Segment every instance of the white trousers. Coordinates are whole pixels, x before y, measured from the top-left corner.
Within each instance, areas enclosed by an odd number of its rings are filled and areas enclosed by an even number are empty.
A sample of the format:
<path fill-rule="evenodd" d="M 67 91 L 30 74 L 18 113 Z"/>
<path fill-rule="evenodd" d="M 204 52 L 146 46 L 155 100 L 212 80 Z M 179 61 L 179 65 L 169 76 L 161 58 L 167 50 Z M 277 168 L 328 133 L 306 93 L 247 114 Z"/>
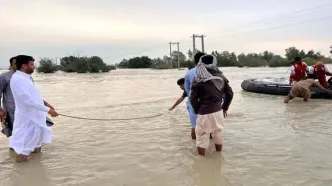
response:
<path fill-rule="evenodd" d="M 223 112 L 222 110 L 217 112 L 209 114 L 203 115 L 197 115 L 197 124 L 195 129 L 196 135 L 196 146 L 198 147 L 207 149 L 209 147 L 210 137 L 210 133 L 215 141 L 215 144 L 222 145 L 223 140 L 224 124 L 224 119 Z"/>
<path fill-rule="evenodd" d="M 24 155 L 28 155 L 36 149 L 34 148 L 39 148 L 43 144 L 51 143 L 52 139 L 52 131 L 38 125 L 37 125 L 30 121 L 28 128 L 24 128 L 23 127 L 24 131 L 20 131 L 20 129 L 16 129 L 14 128 L 13 134 L 11 137 L 9 147 L 13 148 L 16 153 L 19 154 Z"/>

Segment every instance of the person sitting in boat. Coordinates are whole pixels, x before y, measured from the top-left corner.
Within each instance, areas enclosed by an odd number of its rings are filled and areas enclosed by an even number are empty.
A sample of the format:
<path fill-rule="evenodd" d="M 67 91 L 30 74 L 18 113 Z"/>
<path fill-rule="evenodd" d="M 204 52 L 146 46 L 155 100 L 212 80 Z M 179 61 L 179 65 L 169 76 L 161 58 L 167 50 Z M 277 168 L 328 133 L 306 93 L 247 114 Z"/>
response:
<path fill-rule="evenodd" d="M 308 65 L 304 62 L 303 62 L 301 57 L 296 57 L 294 61 L 292 63 L 291 61 L 290 74 L 289 83 L 290 85 L 294 83 L 304 79 L 306 78 L 306 74 L 309 70 Z"/>
<path fill-rule="evenodd" d="M 326 76 L 332 76 L 332 72 L 331 74 L 328 69 L 324 64 L 323 62 L 319 61 L 309 69 L 309 73 L 314 79 L 318 79 L 319 83 L 324 87 L 327 88 L 329 87 L 328 83 L 326 79 Z"/>
<path fill-rule="evenodd" d="M 171 111 L 178 105 L 187 97 L 188 97 L 188 95 L 186 91 L 185 92 L 184 84 L 185 80 L 184 78 L 180 78 L 177 82 L 177 84 L 180 88 L 181 89 L 183 90 L 183 93 L 179 99 L 178 97 L 178 99 L 174 104 L 169 110 L 170 111 Z"/>
<path fill-rule="evenodd" d="M 311 87 L 316 87 L 326 91 L 331 94 L 331 91 L 326 89 L 318 82 L 312 79 L 305 79 L 307 80 L 302 80 L 295 83 L 294 84 L 288 95 L 285 97 L 284 102 L 284 103 L 288 103 L 291 100 L 296 97 L 303 97 L 303 101 L 307 102 L 308 100 L 311 96 Z"/>

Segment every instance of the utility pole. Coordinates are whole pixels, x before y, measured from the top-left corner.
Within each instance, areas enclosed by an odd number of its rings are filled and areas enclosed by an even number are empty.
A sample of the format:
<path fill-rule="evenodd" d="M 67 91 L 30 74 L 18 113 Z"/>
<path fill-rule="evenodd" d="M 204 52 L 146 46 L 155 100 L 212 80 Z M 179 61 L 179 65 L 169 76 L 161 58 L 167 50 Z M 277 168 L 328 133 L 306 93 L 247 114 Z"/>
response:
<path fill-rule="evenodd" d="M 170 67 L 172 70 L 172 42 L 169 42 L 170 48 Z"/>
<path fill-rule="evenodd" d="M 197 38 L 201 38 L 201 47 L 203 54 L 205 49 L 204 44 L 204 37 L 206 36 L 202 35 L 193 34 L 192 36 L 193 40 L 193 50 L 192 57 L 194 60 L 194 55 L 197 53 L 196 48 L 196 44 L 195 39 Z"/>
<path fill-rule="evenodd" d="M 177 46 L 178 56 L 178 60 L 177 58 L 178 62 L 178 69 L 180 69 L 180 58 L 179 60 L 180 55 L 179 46 L 179 42 L 177 42 Z"/>
<path fill-rule="evenodd" d="M 178 69 L 180 69 L 180 60 L 179 57 L 180 57 L 179 53 L 180 55 L 179 51 L 180 53 L 179 48 L 179 44 L 181 43 L 177 42 L 172 42 L 168 43 L 170 44 L 170 55 L 171 67 L 172 69 L 172 45 L 176 44 L 177 46 L 177 50 L 178 54 L 177 55 Z"/>

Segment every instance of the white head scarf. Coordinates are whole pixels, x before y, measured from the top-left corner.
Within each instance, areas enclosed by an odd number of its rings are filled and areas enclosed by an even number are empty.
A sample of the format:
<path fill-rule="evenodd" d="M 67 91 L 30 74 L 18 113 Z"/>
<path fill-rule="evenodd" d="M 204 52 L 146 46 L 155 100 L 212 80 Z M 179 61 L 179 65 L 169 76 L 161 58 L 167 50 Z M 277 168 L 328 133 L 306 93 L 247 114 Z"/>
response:
<path fill-rule="evenodd" d="M 203 82 L 212 81 L 215 86 L 218 90 L 222 90 L 224 87 L 225 82 L 224 82 L 223 78 L 222 78 L 218 76 L 213 76 L 207 69 L 212 70 L 221 74 L 221 73 L 217 66 L 217 60 L 215 56 L 211 55 L 208 54 L 201 57 L 198 64 L 196 68 L 196 75 L 195 80 L 198 82 Z M 213 61 L 212 64 L 204 64 L 201 59 L 207 56 L 211 56 L 213 57 Z"/>

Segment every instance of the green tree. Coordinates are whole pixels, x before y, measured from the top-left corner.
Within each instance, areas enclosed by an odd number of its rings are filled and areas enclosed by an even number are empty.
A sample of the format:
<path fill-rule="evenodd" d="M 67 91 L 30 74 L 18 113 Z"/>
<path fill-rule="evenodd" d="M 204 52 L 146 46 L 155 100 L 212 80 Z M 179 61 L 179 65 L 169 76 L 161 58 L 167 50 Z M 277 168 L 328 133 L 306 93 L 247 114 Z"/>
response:
<path fill-rule="evenodd" d="M 100 57 L 96 56 L 93 56 L 89 58 L 89 67 L 88 71 L 92 73 L 97 73 L 101 71 L 101 70 L 106 68 L 107 65 L 106 65 Z"/>
<path fill-rule="evenodd" d="M 75 72 L 80 73 L 87 73 L 89 70 L 89 58 L 87 57 L 79 57 L 79 60 L 74 61 L 74 68 Z"/>
<path fill-rule="evenodd" d="M 62 58 L 61 57 L 60 69 L 65 72 L 70 72 L 85 73 L 89 72 L 91 73 L 108 72 L 111 70 L 116 69 L 116 67 L 112 65 L 108 65 L 102 61 L 104 60 L 98 56 L 87 57 L 71 56 L 67 56 Z"/>
<path fill-rule="evenodd" d="M 305 58 L 306 56 L 306 54 L 304 50 L 301 50 L 299 54 L 299 55 L 301 58 Z"/>
<path fill-rule="evenodd" d="M 274 55 L 272 59 L 268 61 L 268 66 L 271 67 L 277 67 L 286 66 L 290 66 L 290 61 L 284 58 L 279 55 Z"/>
<path fill-rule="evenodd" d="M 78 63 L 79 59 L 78 57 L 74 56 L 67 56 L 62 58 L 61 57 L 60 63 L 61 69 L 62 71 L 70 73 L 71 72 L 75 72 L 74 65 L 75 67 L 75 63 Z"/>
<path fill-rule="evenodd" d="M 313 50 L 309 50 L 311 51 L 308 51 L 305 57 L 314 58 L 316 57 L 315 52 Z"/>
<path fill-rule="evenodd" d="M 151 68 L 152 62 L 152 61 L 149 57 L 145 56 L 141 56 L 143 57 L 135 57 L 128 60 L 128 68 Z"/>
<path fill-rule="evenodd" d="M 267 64 L 267 63 L 264 59 L 257 57 L 250 56 L 246 56 L 244 59 L 240 59 L 239 62 L 239 64 L 244 65 L 242 66 L 255 67 L 266 66 Z"/>
<path fill-rule="evenodd" d="M 172 66 L 173 68 L 177 68 L 178 66 L 178 57 L 179 59 L 180 64 L 185 61 L 186 61 L 186 56 L 181 52 L 173 51 L 172 54 Z"/>
<path fill-rule="evenodd" d="M 172 53 L 172 59 L 176 61 L 177 61 L 178 57 L 180 61 L 181 62 L 186 60 L 186 57 L 182 52 L 174 51 Z"/>
<path fill-rule="evenodd" d="M 324 55 L 323 55 L 319 52 L 315 52 L 314 50 L 310 50 L 306 55 L 306 57 L 314 59 L 318 60 L 316 59 L 321 59 L 325 57 Z"/>
<path fill-rule="evenodd" d="M 169 67 L 169 66 L 168 62 L 160 58 L 154 58 L 156 59 L 152 59 L 152 65 L 151 67 L 155 69 L 168 69 Z"/>
<path fill-rule="evenodd" d="M 233 52 L 224 51 L 220 53 L 217 51 L 212 51 L 212 53 L 211 54 L 215 56 L 217 60 L 218 66 L 238 66 L 238 63 L 237 58 L 235 53 Z"/>
<path fill-rule="evenodd" d="M 274 56 L 275 55 L 271 52 L 265 51 L 261 54 L 259 54 L 263 57 L 261 58 L 267 61 L 270 61 Z"/>
<path fill-rule="evenodd" d="M 128 68 L 129 64 L 127 59 L 123 59 L 120 63 L 116 65 L 117 67 L 122 68 Z"/>
<path fill-rule="evenodd" d="M 39 65 L 36 70 L 37 70 L 37 72 L 49 73 L 53 73 L 58 70 L 58 68 L 54 62 L 49 58 L 43 58 L 39 61 Z"/>
<path fill-rule="evenodd" d="M 286 53 L 285 56 L 286 56 L 288 60 L 295 60 L 293 59 L 300 56 L 300 51 L 295 47 L 290 47 L 286 49 L 285 48 Z"/>
<path fill-rule="evenodd" d="M 316 59 L 308 57 L 304 58 L 303 60 L 307 65 L 311 66 L 315 64 L 316 63 Z"/>

